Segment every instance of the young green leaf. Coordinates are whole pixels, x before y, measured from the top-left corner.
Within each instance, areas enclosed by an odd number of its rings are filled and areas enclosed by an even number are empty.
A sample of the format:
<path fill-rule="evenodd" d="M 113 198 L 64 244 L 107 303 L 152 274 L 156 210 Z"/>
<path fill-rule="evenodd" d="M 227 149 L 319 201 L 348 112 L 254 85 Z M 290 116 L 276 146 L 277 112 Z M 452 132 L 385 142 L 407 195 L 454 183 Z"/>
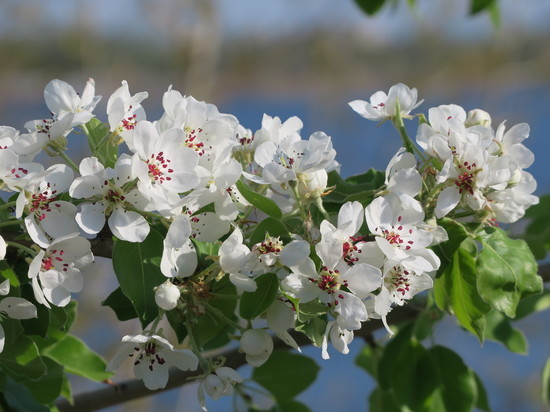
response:
<path fill-rule="evenodd" d="M 454 252 L 452 260 L 445 268 L 440 277 L 436 279 L 434 288 L 439 290 L 435 293 L 436 301 L 441 309 L 446 309 L 441 307 L 441 295 L 443 294 L 459 323 L 465 328 L 477 336 L 480 341 L 483 341 L 485 326 L 485 321 L 484 316 L 491 308 L 488 304 L 484 302 L 477 290 L 476 280 L 478 276 L 478 271 L 476 268 L 476 260 L 473 255 L 474 249 L 472 251 L 472 241 L 467 240 Z"/>
<path fill-rule="evenodd" d="M 274 301 L 279 285 L 278 277 L 273 273 L 267 273 L 256 278 L 257 290 L 253 292 L 244 292 L 241 298 L 240 305 L 240 316 L 245 319 L 253 319 L 269 308 Z"/>
<path fill-rule="evenodd" d="M 114 167 L 115 164 L 118 157 L 118 145 L 114 144 L 109 138 L 110 132 L 109 127 L 98 119 L 94 117 L 85 125 L 84 130 L 87 132 L 88 142 L 93 155 L 106 167 Z"/>
<path fill-rule="evenodd" d="M 279 219 L 282 217 L 282 213 L 280 209 L 275 202 L 268 198 L 253 191 L 240 180 L 236 182 L 237 188 L 243 197 L 255 207 L 272 217 Z"/>
<path fill-rule="evenodd" d="M 501 313 L 495 310 L 493 310 L 485 316 L 486 322 L 486 333 L 485 335 L 486 339 L 497 341 L 505 345 L 507 349 L 515 353 L 523 354 L 527 354 L 527 342 L 523 333 L 519 330 L 514 328 L 508 319 Z"/>
<path fill-rule="evenodd" d="M 312 384 L 316 379 L 319 367 L 313 360 L 307 357 L 282 350 L 275 350 L 271 355 L 267 362 L 253 371 L 252 378 L 270 392 L 279 401 L 287 401 L 293 398 Z"/>
<path fill-rule="evenodd" d="M 60 340 L 42 351 L 44 355 L 64 366 L 66 371 L 93 380 L 102 381 L 112 376 L 112 373 L 105 371 L 106 364 L 102 358 L 90 349 L 79 339 L 71 335 L 67 335 Z"/>
<path fill-rule="evenodd" d="M 493 308 L 504 313 L 511 318 L 515 317 L 517 305 L 522 298 L 542 291 L 542 280 L 537 271 L 537 264 L 530 250 L 525 241 L 519 239 L 511 240 L 501 228 L 490 228 L 479 236 L 483 247 L 477 260 L 477 266 L 478 272 L 477 285 L 479 293 L 485 302 L 489 303 Z"/>
<path fill-rule="evenodd" d="M 155 302 L 154 293 L 154 288 L 162 283 L 166 279 L 160 270 L 159 264 L 154 264 L 158 257 L 162 256 L 163 246 L 163 237 L 157 232 L 152 229 L 147 238 L 141 243 L 136 243 L 119 240 L 116 241 L 113 252 L 113 265 L 121 290 L 132 303 L 144 328 L 158 316 L 158 308 Z"/>
<path fill-rule="evenodd" d="M 131 300 L 123 293 L 121 288 L 117 287 L 102 303 L 101 302 L 102 306 L 108 306 L 114 311 L 116 316 L 119 321 L 124 321 L 132 319 L 139 317 L 134 307 Z"/>
<path fill-rule="evenodd" d="M 437 370 L 437 378 L 440 383 L 442 399 L 445 406 L 445 411 L 450 412 L 467 412 L 471 411 L 475 404 L 477 397 L 477 383 L 473 372 L 465 365 L 460 356 L 449 349 L 441 346 L 435 346 L 429 349 L 429 353 Z"/>

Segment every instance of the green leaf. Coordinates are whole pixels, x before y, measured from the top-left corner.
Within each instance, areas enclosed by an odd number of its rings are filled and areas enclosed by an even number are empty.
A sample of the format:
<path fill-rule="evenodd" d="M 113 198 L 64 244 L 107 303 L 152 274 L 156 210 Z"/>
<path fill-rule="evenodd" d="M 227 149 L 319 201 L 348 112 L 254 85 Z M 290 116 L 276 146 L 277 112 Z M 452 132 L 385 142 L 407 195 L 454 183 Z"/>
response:
<path fill-rule="evenodd" d="M 11 266 L 5 260 L 1 260 L 0 263 L 0 276 L 1 276 L 5 279 L 9 279 L 11 288 L 12 287 L 19 287 L 20 285 L 19 279 L 18 279 L 17 275 Z"/>
<path fill-rule="evenodd" d="M 441 346 L 435 346 L 429 349 L 429 352 L 437 369 L 437 378 L 441 385 L 441 393 L 446 412 L 467 412 L 471 411 L 475 404 L 477 397 L 477 384 L 473 372 L 467 367 L 459 356 L 449 349 Z"/>
<path fill-rule="evenodd" d="M 185 338 L 188 334 L 185 325 L 185 310 L 176 309 L 165 312 L 167 319 L 175 333 L 179 343 L 181 344 Z"/>
<path fill-rule="evenodd" d="M 43 361 L 47 369 L 46 375 L 38 381 L 24 383 L 31 392 L 36 400 L 41 403 L 46 404 L 52 403 L 61 393 L 63 385 L 64 376 L 64 370 L 63 366 L 44 356 Z"/>
<path fill-rule="evenodd" d="M 282 350 L 275 350 L 264 364 L 253 371 L 252 378 L 271 393 L 278 401 L 285 402 L 299 394 L 313 383 L 316 379 L 319 367 L 313 360 L 307 357 Z"/>
<path fill-rule="evenodd" d="M 474 15 L 481 12 L 490 7 L 497 1 L 495 0 L 471 0 L 470 7 L 470 15 Z"/>
<path fill-rule="evenodd" d="M 528 347 L 527 346 L 527 342 L 524 335 L 520 330 L 513 328 L 509 320 L 501 313 L 495 310 L 493 310 L 486 315 L 487 328 L 486 329 L 485 338 L 499 342 L 505 345 L 507 349 L 513 352 L 521 354 L 527 354 Z"/>
<path fill-rule="evenodd" d="M 392 395 L 384 391 L 379 388 L 375 388 L 369 397 L 369 411 L 384 412 L 402 412 L 402 410 L 397 404 L 395 400 Z"/>
<path fill-rule="evenodd" d="M 550 219 L 550 194 L 540 197 L 539 204 L 533 206 L 528 209 L 525 216 L 531 220 L 531 221 L 526 228 L 523 238 L 526 240 L 536 259 L 544 259 L 550 249 L 550 227 L 547 223 Z"/>
<path fill-rule="evenodd" d="M 373 347 L 367 344 L 368 345 L 364 345 L 361 351 L 358 355 L 355 360 L 355 364 L 365 370 L 375 379 L 377 379 L 378 364 L 380 360 L 382 355 L 382 351 L 380 347 Z"/>
<path fill-rule="evenodd" d="M 542 371 L 542 387 L 541 385 L 542 393 L 542 398 L 543 402 L 550 405 L 550 358 L 549 356 Z"/>
<path fill-rule="evenodd" d="M 237 188 L 243 197 L 255 207 L 272 217 L 279 219 L 282 217 L 282 213 L 280 209 L 275 202 L 268 198 L 253 191 L 246 185 L 240 180 L 236 182 Z"/>
<path fill-rule="evenodd" d="M 102 306 L 108 306 L 114 311 L 116 316 L 119 321 L 125 321 L 139 317 L 132 302 L 122 291 L 121 287 L 117 287 L 102 303 L 101 302 Z"/>
<path fill-rule="evenodd" d="M 112 373 L 105 371 L 106 364 L 102 358 L 90 349 L 79 339 L 71 335 L 65 335 L 61 340 L 50 346 L 43 351 L 44 355 L 64 366 L 66 371 L 96 381 L 102 381 L 112 376 Z"/>
<path fill-rule="evenodd" d="M 478 275 L 477 284 L 479 293 L 485 301 L 497 310 L 514 319 L 517 306 L 521 298 L 542 291 L 542 278 L 537 274 L 538 269 L 537 264 L 530 250 L 525 241 L 518 239 L 514 240 L 509 238 L 501 228 L 490 228 L 479 236 L 483 247 L 477 261 Z"/>
<path fill-rule="evenodd" d="M 4 372 L 13 378 L 16 382 L 26 382 L 39 380 L 46 375 L 47 369 L 42 357 L 41 357 L 36 343 L 31 339 L 25 335 L 21 335 L 12 343 L 6 339 L 6 344 L 2 353 L 2 357 L 0 360 L 0 365 Z M 3 321 L 4 328 L 7 322 Z M 10 336 L 6 334 L 8 338 Z"/>
<path fill-rule="evenodd" d="M 476 384 L 477 390 L 477 397 L 476 401 L 475 406 L 478 409 L 486 412 L 490 412 L 490 408 L 487 394 L 486 390 L 481 380 L 478 375 L 474 372 L 472 372 L 474 376 Z"/>
<path fill-rule="evenodd" d="M 550 289 L 545 289 L 542 294 L 537 295 L 533 295 L 521 300 L 518 305 L 516 312 L 516 317 L 513 319 L 517 320 L 521 319 L 533 313 L 539 312 L 550 308 Z"/>
<path fill-rule="evenodd" d="M 233 314 L 236 306 L 236 290 L 234 285 L 225 277 L 222 281 L 218 282 L 212 290 L 213 296 L 204 301 L 207 305 L 206 312 L 195 317 L 196 322 L 192 327 L 194 336 L 200 347 L 205 345 L 217 337 L 223 335 L 224 340 L 227 340 L 227 335 L 233 332 L 234 328 L 220 316 L 224 316 L 233 322 L 235 319 Z"/>
<path fill-rule="evenodd" d="M 134 243 L 120 240 L 116 240 L 113 252 L 113 267 L 123 293 L 130 299 L 141 322 L 143 329 L 158 316 L 158 308 L 155 302 L 154 293 L 154 288 L 164 282 L 166 278 L 161 272 L 159 265 L 154 263 L 157 258 L 162 256 L 163 246 L 163 237 L 152 228 L 147 238 L 142 243 Z"/>
<path fill-rule="evenodd" d="M 447 265 L 440 277 L 436 279 L 434 289 L 438 289 L 435 293 L 436 302 L 441 309 L 446 310 L 441 301 L 441 296 L 444 296 L 446 301 L 449 305 L 457 319 L 459 324 L 477 336 L 480 341 L 483 341 L 485 326 L 485 322 L 484 315 L 490 310 L 490 306 L 483 301 L 477 290 L 476 279 L 478 276 L 478 272 L 476 268 L 476 260 L 474 256 L 475 250 L 475 246 L 471 240 L 466 240 L 462 244 L 454 253 L 451 263 Z"/>
<path fill-rule="evenodd" d="M 2 393 L 7 404 L 10 408 L 11 411 L 40 412 L 49 412 L 49 408 L 46 407 L 37 402 L 37 401 L 29 390 L 25 385 L 16 383 L 12 379 L 8 378 L 5 383 Z"/>
<path fill-rule="evenodd" d="M 468 238 L 468 232 L 464 226 L 455 220 L 447 218 L 441 218 L 437 223 L 445 229 L 448 235 L 448 240 L 436 246 L 434 249 L 443 262 L 448 262 L 452 261 L 454 253 L 460 246 L 464 240 Z M 440 273 L 444 270 L 444 265 L 442 263 Z"/>
<path fill-rule="evenodd" d="M 279 281 L 276 274 L 272 273 L 267 273 L 256 278 L 257 290 L 253 292 L 243 292 L 240 302 L 240 316 L 245 319 L 251 320 L 263 313 L 273 302 L 276 296 L 279 285 Z"/>
<path fill-rule="evenodd" d="M 311 341 L 315 346 L 320 347 L 322 344 L 324 334 L 327 326 L 327 322 L 322 318 L 318 317 L 314 317 L 307 321 L 295 327 L 295 330 L 304 333 Z"/>
<path fill-rule="evenodd" d="M 112 143 L 111 139 L 109 138 L 110 132 L 109 126 L 103 123 L 98 119 L 94 117 L 86 124 L 84 130 L 87 131 L 88 142 L 93 155 L 106 167 L 110 167 L 113 168 L 116 162 L 118 155 L 118 145 Z"/>
<path fill-rule="evenodd" d="M 425 309 L 418 315 L 414 323 L 413 335 L 418 341 L 422 341 L 426 338 L 432 335 L 434 325 L 444 317 L 444 312 L 443 312 L 434 306 Z"/>
<path fill-rule="evenodd" d="M 251 244 L 255 244 L 264 241 L 267 234 L 273 237 L 280 237 L 285 244 L 291 241 L 291 238 L 284 224 L 280 220 L 269 217 L 257 224 L 251 236 L 250 241 Z"/>
<path fill-rule="evenodd" d="M 376 14 L 383 6 L 385 2 L 385 0 L 355 0 L 355 2 L 367 15 L 372 16 Z"/>
<path fill-rule="evenodd" d="M 436 366 L 430 355 L 422 345 L 415 340 L 411 340 L 404 348 L 403 352 L 399 354 L 391 372 L 391 380 L 393 395 L 398 404 L 403 405 L 414 411 L 423 410 L 430 402 L 431 395 L 437 388 L 439 384 L 436 373 Z M 383 359 L 380 363 L 380 368 L 384 367 Z"/>

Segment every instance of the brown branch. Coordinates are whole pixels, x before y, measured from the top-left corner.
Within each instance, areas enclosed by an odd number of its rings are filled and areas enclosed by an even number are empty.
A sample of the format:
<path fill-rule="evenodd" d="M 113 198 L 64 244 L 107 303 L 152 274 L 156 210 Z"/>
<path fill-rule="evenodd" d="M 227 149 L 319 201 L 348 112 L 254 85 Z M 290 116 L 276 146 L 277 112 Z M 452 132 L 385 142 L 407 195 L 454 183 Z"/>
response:
<path fill-rule="evenodd" d="M 98 390 L 75 395 L 73 406 L 65 399 L 58 400 L 56 405 L 60 412 L 88 412 L 122 403 L 144 397 L 156 395 L 164 391 L 176 388 L 192 382 L 191 378 L 200 374 L 200 371 L 186 372 L 171 367 L 168 383 L 165 388 L 153 391 L 147 389 L 141 380 L 137 379 L 127 380 L 116 384 L 112 384 Z M 396 324 L 413 319 L 418 315 L 419 311 L 411 307 L 404 307 L 391 313 L 388 320 L 392 324 Z M 236 369 L 246 363 L 244 354 L 234 349 L 217 356 L 224 356 L 226 360 L 225 366 Z M 383 327 L 381 321 L 373 320 L 365 323 L 359 331 L 355 331 L 355 336 L 369 336 L 374 331 Z M 292 333 L 294 338 L 301 347 L 312 344 L 307 337 L 300 333 Z M 275 348 L 291 349 L 279 340 L 275 342 Z"/>

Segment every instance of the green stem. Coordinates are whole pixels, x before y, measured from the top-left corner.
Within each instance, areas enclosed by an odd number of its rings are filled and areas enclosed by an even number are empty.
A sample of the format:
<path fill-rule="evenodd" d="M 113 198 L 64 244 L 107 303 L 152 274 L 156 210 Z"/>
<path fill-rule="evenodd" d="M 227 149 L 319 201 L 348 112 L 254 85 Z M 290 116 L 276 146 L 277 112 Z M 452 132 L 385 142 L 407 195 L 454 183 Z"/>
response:
<path fill-rule="evenodd" d="M 210 365 L 209 361 L 202 356 L 202 351 L 197 342 L 193 334 L 192 327 L 188 317 L 186 317 L 185 324 L 187 331 L 187 336 L 191 344 L 192 349 L 195 354 L 199 359 L 200 364 L 202 368 L 205 372 L 210 370 Z"/>
<path fill-rule="evenodd" d="M 14 202 L 9 202 L 2 205 L 0 205 L 0 211 L 11 208 L 16 206 L 16 201 L 12 201 Z"/>
<path fill-rule="evenodd" d="M 21 220 L 8 220 L 10 221 L 0 222 L 0 227 L 5 227 L 12 226 L 21 225 Z"/>
<path fill-rule="evenodd" d="M 239 330 L 242 332 L 242 331 L 247 330 L 239 325 L 239 324 L 232 320 L 226 317 L 220 309 L 216 308 L 205 302 L 204 303 L 205 305 L 208 309 L 213 314 L 221 320 Z"/>
<path fill-rule="evenodd" d="M 154 322 L 149 329 L 149 335 L 151 336 L 155 334 L 157 328 L 159 323 L 163 316 L 163 313 L 160 313 L 158 317 L 156 318 Z"/>
<path fill-rule="evenodd" d="M 11 246 L 24 251 L 34 257 L 37 253 L 36 251 L 32 249 L 20 244 L 16 242 L 9 241 L 5 241 L 8 246 Z"/>
<path fill-rule="evenodd" d="M 68 157 L 64 151 L 60 151 L 56 154 L 61 157 L 62 157 L 71 168 L 78 173 L 81 173 L 79 172 L 79 168 L 73 161 L 73 160 Z"/>
<path fill-rule="evenodd" d="M 419 156 L 422 161 L 425 161 L 423 154 L 414 144 L 408 135 L 401 115 L 399 101 L 398 99 L 396 102 L 396 114 L 394 118 L 391 119 L 393 124 L 399 132 L 404 144 L 406 151 L 415 154 L 415 153 Z"/>

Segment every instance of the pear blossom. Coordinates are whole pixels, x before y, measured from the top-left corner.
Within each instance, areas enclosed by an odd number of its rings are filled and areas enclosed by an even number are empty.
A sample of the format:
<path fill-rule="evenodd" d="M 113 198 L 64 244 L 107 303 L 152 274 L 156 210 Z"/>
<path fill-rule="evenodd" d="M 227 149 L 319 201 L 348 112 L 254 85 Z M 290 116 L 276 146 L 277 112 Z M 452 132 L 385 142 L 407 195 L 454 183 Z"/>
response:
<path fill-rule="evenodd" d="M 142 242 L 149 233 L 149 225 L 143 216 L 134 210 L 127 209 L 144 209 L 148 203 L 146 198 L 135 188 L 128 190 L 124 188 L 132 183 L 131 157 L 123 153 L 116 162 L 114 169 L 104 167 L 95 157 L 86 158 L 81 161 L 80 168 L 81 177 L 75 179 L 69 189 L 69 194 L 75 199 L 87 199 L 88 202 L 81 203 L 75 218 L 82 230 L 91 235 L 97 234 L 105 225 L 106 218 L 108 215 L 108 225 L 112 232 L 117 238 L 131 242 Z"/>
<path fill-rule="evenodd" d="M 273 341 L 268 332 L 263 329 L 249 329 L 242 333 L 240 341 L 240 350 L 245 353 L 247 363 L 254 367 L 260 366 L 266 362 L 273 350 Z"/>
<path fill-rule="evenodd" d="M 158 131 L 163 132 L 171 128 L 175 128 L 183 131 L 183 135 L 180 139 L 180 144 L 196 152 L 199 157 L 199 165 L 211 170 L 212 163 L 230 153 L 233 147 L 239 144 L 236 137 L 239 121 L 232 115 L 220 113 L 215 105 L 199 101 L 190 96 L 182 96 L 180 92 L 170 89 L 163 95 L 163 107 L 165 112 L 157 124 Z"/>
<path fill-rule="evenodd" d="M 168 311 L 173 309 L 177 306 L 181 293 L 178 287 L 172 283 L 168 280 L 155 288 L 155 301 L 157 305 L 162 309 Z"/>
<path fill-rule="evenodd" d="M 153 124 L 142 120 L 133 131 L 134 154 L 132 160 L 132 176 L 138 177 L 138 190 L 151 201 L 150 209 L 162 212 L 173 208 L 180 200 L 179 194 L 194 188 L 199 182 L 199 178 L 195 169 L 197 165 L 199 155 L 194 151 L 180 144 L 183 137 L 183 131 L 175 128 L 169 129 L 159 134 Z"/>
<path fill-rule="evenodd" d="M 16 217 L 21 217 L 24 211 L 28 213 L 24 220 L 27 231 L 33 241 L 44 248 L 48 246 L 52 240 L 69 235 L 79 234 L 79 230 L 75 220 L 77 210 L 76 206 L 67 201 L 59 200 L 60 195 L 68 189 L 73 179 L 74 174 L 68 166 L 61 164 L 55 164 L 42 173 L 33 177 L 19 194 L 16 205 Z"/>
<path fill-rule="evenodd" d="M 388 332 L 393 336 L 393 332 L 389 327 L 386 320 L 386 315 L 396 306 L 403 306 L 406 301 L 411 299 L 417 294 L 433 287 L 433 279 L 426 273 L 421 273 L 417 274 L 407 270 L 399 264 L 393 265 L 389 261 L 385 266 L 389 268 L 385 273 L 382 287 L 379 292 L 374 298 L 374 310 L 381 318 Z"/>
<path fill-rule="evenodd" d="M 56 306 L 64 307 L 71 301 L 71 293 L 80 292 L 83 288 L 83 276 L 81 270 L 93 261 L 93 256 L 90 249 L 90 241 L 79 236 L 67 236 L 54 240 L 45 250 L 41 250 L 33 259 L 29 266 L 28 275 L 31 281 L 36 301 L 51 309 L 50 303 Z"/>
<path fill-rule="evenodd" d="M 269 327 L 275 334 L 280 339 L 288 345 L 300 352 L 302 351 L 292 336 L 288 333 L 288 329 L 294 328 L 296 319 L 296 313 L 290 305 L 284 302 L 281 298 L 277 298 L 266 312 L 266 320 Z"/>
<path fill-rule="evenodd" d="M 205 393 L 214 400 L 216 400 L 223 396 L 231 396 L 235 385 L 243 382 L 245 380 L 238 372 L 231 368 L 225 366 L 221 366 L 216 368 L 213 372 L 209 374 L 200 382 L 198 390 L 198 396 L 201 407 L 203 411 L 207 411 L 205 397 Z"/>
<path fill-rule="evenodd" d="M 349 103 L 350 107 L 364 118 L 374 121 L 381 121 L 396 116 L 397 104 L 399 104 L 400 113 L 402 118 L 410 117 L 410 112 L 419 106 L 424 100 L 417 102 L 417 89 L 411 89 L 406 85 L 399 83 L 390 88 L 388 94 L 382 91 L 379 91 L 370 96 L 370 102 L 362 100 L 355 100 Z"/>
<path fill-rule="evenodd" d="M 28 319 L 37 317 L 37 310 L 35 305 L 23 298 L 17 297 L 6 297 L 0 300 L 0 321 L 1 321 L 3 317 L 8 317 L 14 319 Z M 10 287 L 9 280 L 4 280 L 0 285 L 0 296 L 5 296 L 9 293 Z M 5 332 L 0 322 L 0 352 L 1 353 L 3 351 L 5 343 Z"/>
<path fill-rule="evenodd" d="M 255 257 L 247 246 L 243 244 L 243 236 L 241 230 L 236 226 L 232 233 L 221 245 L 218 254 L 220 259 L 219 262 L 221 268 L 224 272 L 229 274 L 229 280 L 237 287 L 237 293 L 241 293 L 245 291 L 252 292 L 256 290 L 257 286 L 252 277 L 257 269 L 257 261 Z"/>
<path fill-rule="evenodd" d="M 110 96 L 107 103 L 107 114 L 111 132 L 115 132 L 121 135 L 127 140 L 132 135 L 127 132 L 133 130 L 138 122 L 146 119 L 145 111 L 140 103 L 148 97 L 148 92 L 141 92 L 134 95 L 130 95 L 128 83 L 124 80 L 119 88 L 114 92 Z M 127 142 L 131 147 L 131 142 Z"/>
<path fill-rule="evenodd" d="M 259 176 L 248 173 L 242 173 L 251 181 L 262 184 L 278 184 L 300 179 L 300 175 L 306 173 L 312 173 L 322 169 L 329 171 L 334 170 L 338 168 L 338 164 L 335 160 L 336 151 L 333 149 L 331 138 L 323 132 L 315 132 L 310 136 L 309 140 L 289 141 L 289 139 L 284 140 L 277 145 L 270 141 L 265 142 L 258 146 L 255 152 L 254 159 L 257 164 L 262 168 L 262 175 Z"/>
<path fill-rule="evenodd" d="M 199 167 L 197 170 L 200 176 L 202 174 L 200 183 L 197 186 L 184 200 L 184 205 L 193 210 L 197 210 L 213 202 L 216 214 L 223 220 L 232 221 L 236 219 L 239 211 L 234 201 L 235 199 L 232 195 L 232 191 L 234 186 L 241 176 L 242 168 L 241 164 L 237 160 L 230 158 L 225 159 L 219 159 L 208 164 L 210 170 L 205 167 Z"/>
<path fill-rule="evenodd" d="M 147 336 L 142 334 L 136 335 L 127 335 L 123 337 L 121 347 L 106 367 L 106 371 L 113 371 L 117 369 L 122 362 L 129 358 L 133 359 L 134 367 L 134 373 L 137 378 L 142 379 L 144 384 L 148 389 L 153 390 L 165 387 L 168 380 L 170 367 L 176 367 L 183 371 L 192 370 L 196 370 L 198 366 L 198 358 L 192 351 L 184 349 L 176 349 L 163 337 L 156 335 Z"/>
<path fill-rule="evenodd" d="M 334 348 L 343 354 L 348 354 L 349 350 L 348 346 L 352 341 L 354 337 L 353 331 L 342 328 L 336 321 L 328 321 L 323 338 L 321 347 L 322 351 L 322 358 L 326 360 L 330 358 L 328 351 L 328 344 L 329 338 Z"/>
<path fill-rule="evenodd" d="M 334 267 L 341 257 L 341 249 L 336 247 L 319 249 L 317 251 L 325 265 L 329 262 L 330 266 L 322 266 L 318 273 L 312 260 L 308 257 L 301 265 L 291 268 L 292 272 L 281 281 L 282 290 L 289 295 L 300 300 L 300 303 L 306 303 L 317 298 L 336 314 L 338 323 L 345 329 L 359 329 L 362 322 L 368 320 L 368 314 L 361 299 L 368 297 L 370 293 L 379 288 L 381 283 L 381 273 L 379 269 L 373 266 L 362 263 L 349 267 L 345 266 L 342 272 Z M 349 292 L 345 291 L 342 287 L 348 288 Z"/>
<path fill-rule="evenodd" d="M 0 237 L 0 260 L 4 260 L 5 256 L 6 256 L 7 246 L 5 241 L 1 235 Z"/>
<path fill-rule="evenodd" d="M 493 155 L 509 156 L 513 159 L 519 168 L 523 169 L 531 166 L 534 161 L 534 154 L 521 143 L 529 136 L 530 130 L 529 125 L 525 123 L 522 123 L 515 125 L 505 132 L 505 122 L 502 122 L 498 127 L 495 134 L 492 145 L 488 149 Z"/>
<path fill-rule="evenodd" d="M 213 212 L 192 213 L 189 209 L 188 212 L 192 232 L 190 237 L 199 241 L 206 242 L 214 242 L 230 231 L 231 226 L 230 222 L 222 218 Z"/>
<path fill-rule="evenodd" d="M 61 80 L 56 79 L 49 82 L 46 86 L 44 92 L 45 103 L 52 114 L 52 118 L 35 120 L 27 122 L 24 126 L 28 129 L 32 136 L 26 145 L 41 148 L 58 139 L 63 138 L 72 131 L 74 127 L 85 124 L 94 117 L 92 112 L 101 98 L 100 96 L 95 96 L 95 83 L 93 79 L 89 79 L 84 88 L 81 96 L 78 95 L 72 86 Z"/>
<path fill-rule="evenodd" d="M 432 232 L 424 228 L 423 213 L 411 207 L 402 207 L 406 205 L 396 197 L 377 197 L 364 210 L 369 231 L 376 236 L 375 240 L 377 245 L 385 255 L 387 260 L 399 262 L 406 268 L 417 272 L 430 272 L 437 269 L 440 263 L 434 252 L 426 248 L 433 243 L 433 236 Z"/>
<path fill-rule="evenodd" d="M 160 265 L 161 271 L 165 276 L 170 278 L 177 277 L 190 277 L 194 272 L 197 265 L 197 255 L 194 246 L 190 239 L 192 229 L 187 215 L 178 215 L 173 221 L 170 226 L 163 244 L 163 252 Z"/>

